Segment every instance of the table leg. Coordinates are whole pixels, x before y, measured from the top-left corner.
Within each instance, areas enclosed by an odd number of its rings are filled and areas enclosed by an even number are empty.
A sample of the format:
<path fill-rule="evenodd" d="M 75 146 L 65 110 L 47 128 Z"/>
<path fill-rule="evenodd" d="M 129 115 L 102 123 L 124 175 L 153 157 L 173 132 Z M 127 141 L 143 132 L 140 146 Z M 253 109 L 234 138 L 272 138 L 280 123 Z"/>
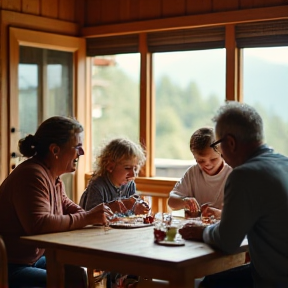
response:
<path fill-rule="evenodd" d="M 47 288 L 55 288 L 55 287 L 59 288 L 63 288 L 65 287 L 64 274 L 64 265 L 58 262 L 57 261 L 56 255 L 56 251 L 52 249 L 46 249 L 45 254 L 46 258 L 47 280 Z"/>

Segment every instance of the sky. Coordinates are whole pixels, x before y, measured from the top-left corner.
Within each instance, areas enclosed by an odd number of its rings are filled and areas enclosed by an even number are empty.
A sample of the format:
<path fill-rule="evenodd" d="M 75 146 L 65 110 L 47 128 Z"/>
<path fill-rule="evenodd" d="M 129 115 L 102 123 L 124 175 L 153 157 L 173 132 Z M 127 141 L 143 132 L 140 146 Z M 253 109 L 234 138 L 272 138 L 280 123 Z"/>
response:
<path fill-rule="evenodd" d="M 244 50 L 244 98 L 248 104 L 252 105 L 257 102 L 262 102 L 266 108 L 279 114 L 288 121 L 288 115 L 287 111 L 288 103 L 288 47 L 277 47 L 275 48 L 252 48 Z M 208 96 L 212 93 L 217 94 L 221 99 L 225 97 L 225 63 L 225 49 L 214 49 L 211 54 L 211 50 L 165 53 L 157 53 L 157 56 L 153 55 L 155 81 L 159 80 L 161 76 L 166 75 L 181 87 L 185 87 L 190 81 L 195 81 L 204 97 Z M 137 80 L 139 73 L 140 54 L 128 55 L 116 55 L 116 61 L 129 75 Z"/>
<path fill-rule="evenodd" d="M 247 49 L 247 54 L 268 62 L 277 64 L 284 64 L 288 65 L 288 47 L 278 47 L 276 48 L 254 49 L 256 48 Z M 120 64 L 129 74 L 134 75 L 138 73 L 140 65 L 137 64 L 139 58 L 139 54 L 122 54 L 116 56 L 116 62 Z M 164 66 L 170 64 L 172 64 L 186 57 L 182 53 L 178 52 L 180 53 L 175 53 L 176 56 L 172 57 L 164 57 L 160 59 L 160 64 Z M 163 55 L 167 53 L 165 53 L 158 53 Z"/>

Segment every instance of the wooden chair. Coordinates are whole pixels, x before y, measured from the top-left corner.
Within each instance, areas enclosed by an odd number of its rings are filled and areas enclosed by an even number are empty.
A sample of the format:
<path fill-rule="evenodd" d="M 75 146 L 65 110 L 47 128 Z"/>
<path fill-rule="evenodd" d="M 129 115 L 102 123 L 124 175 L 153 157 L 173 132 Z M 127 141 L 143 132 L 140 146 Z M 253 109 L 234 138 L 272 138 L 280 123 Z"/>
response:
<path fill-rule="evenodd" d="M 106 288 L 107 274 L 103 271 L 91 268 L 87 268 L 88 284 L 88 288 Z"/>
<path fill-rule="evenodd" d="M 5 245 L 3 240 L 0 236 L 0 287 L 3 288 L 8 288 L 8 272 L 7 257 Z"/>

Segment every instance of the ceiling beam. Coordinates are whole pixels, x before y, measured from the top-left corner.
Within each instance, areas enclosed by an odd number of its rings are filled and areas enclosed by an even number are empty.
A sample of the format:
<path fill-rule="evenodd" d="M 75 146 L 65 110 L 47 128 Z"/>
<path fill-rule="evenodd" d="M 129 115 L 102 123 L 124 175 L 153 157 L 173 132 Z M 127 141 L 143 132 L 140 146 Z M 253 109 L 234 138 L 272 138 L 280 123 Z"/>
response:
<path fill-rule="evenodd" d="M 288 5 L 280 6 L 260 8 L 221 12 L 205 14 L 176 17 L 149 20 L 137 21 L 125 23 L 102 25 L 82 28 L 81 32 L 81 36 L 88 38 L 89 37 L 101 37 L 130 34 L 161 31 L 196 28 L 205 27 L 220 26 L 243 23 L 263 21 L 267 21 L 284 19 L 288 19 Z"/>

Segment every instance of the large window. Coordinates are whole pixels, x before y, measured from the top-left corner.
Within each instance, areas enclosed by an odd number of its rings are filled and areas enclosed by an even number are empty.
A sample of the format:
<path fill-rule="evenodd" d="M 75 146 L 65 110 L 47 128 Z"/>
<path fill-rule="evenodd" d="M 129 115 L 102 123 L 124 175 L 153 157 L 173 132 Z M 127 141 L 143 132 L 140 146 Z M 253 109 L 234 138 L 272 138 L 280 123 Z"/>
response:
<path fill-rule="evenodd" d="M 273 147 L 275 151 L 283 154 L 288 155 L 288 115 L 287 111 L 288 103 L 288 47 L 275 47 L 271 48 L 247 48 L 243 49 L 244 67 L 243 71 L 244 81 L 243 98 L 244 102 L 253 106 L 258 110 L 262 117 L 264 122 L 265 141 L 268 145 Z"/>
<path fill-rule="evenodd" d="M 194 160 L 189 148 L 189 141 L 193 132 L 200 127 L 213 125 L 211 119 L 219 107 L 227 100 L 243 101 L 256 107 L 264 118 L 266 141 L 278 151 L 287 154 L 286 146 L 287 140 L 282 134 L 287 134 L 287 117 L 285 113 L 287 89 L 287 59 L 287 48 L 254 48 L 258 47 L 280 47 L 287 44 L 287 19 L 271 20 L 259 18 L 260 11 L 255 11 L 255 21 L 223 24 L 199 27 L 187 27 L 176 29 L 162 29 L 140 33 L 132 28 L 133 34 L 116 35 L 91 38 L 87 38 L 87 55 L 99 59 L 110 58 L 106 56 L 95 57 L 95 55 L 115 55 L 111 66 L 94 65 L 93 78 L 93 150 L 94 155 L 101 142 L 110 135 L 125 135 L 137 141 L 140 135 L 145 144 L 148 156 L 146 166 L 141 176 L 151 177 L 156 176 L 181 177 Z M 115 122 L 115 115 L 124 109 L 122 105 L 128 100 L 130 107 L 135 107 L 135 98 L 129 98 L 131 94 L 136 95 L 138 108 L 140 102 L 142 106 L 136 120 L 134 113 L 130 118 L 134 122 L 129 126 L 126 121 L 127 117 L 118 116 L 119 122 Z M 122 97 L 123 86 L 126 80 L 121 82 L 103 72 L 109 70 L 123 73 L 135 80 L 127 93 Z M 263 52 L 274 56 L 281 54 L 281 62 L 277 67 L 269 62 L 257 61 Z M 120 60 L 120 53 L 124 57 L 138 57 L 136 61 L 124 61 L 123 67 Z M 144 184 L 160 181 L 164 182 L 164 179 L 143 179 Z M 120 99 L 107 105 L 113 94 L 118 95 Z M 129 67 L 137 64 L 137 72 L 127 73 Z M 118 111 L 113 113 L 113 104 Z M 169 179 L 167 182 L 176 180 Z M 271 73 L 268 78 L 267 73 Z"/>
<path fill-rule="evenodd" d="M 153 54 L 153 59 L 154 75 L 156 90 L 156 126 L 155 149 L 155 160 L 156 176 L 180 177 L 188 167 L 192 165 L 193 161 L 193 157 L 189 148 L 189 143 L 190 137 L 194 131 L 204 126 L 213 126 L 211 119 L 217 107 L 224 103 L 225 97 L 225 49 L 210 49 L 208 50 L 201 50 L 181 52 L 177 52 L 157 53 Z"/>
<path fill-rule="evenodd" d="M 104 142 L 116 137 L 127 137 L 133 141 L 139 141 L 139 91 L 140 69 L 140 56 L 137 52 L 136 54 L 122 54 L 110 56 L 97 56 L 92 58 L 92 146 L 92 166 L 95 160 L 95 155 Z"/>

